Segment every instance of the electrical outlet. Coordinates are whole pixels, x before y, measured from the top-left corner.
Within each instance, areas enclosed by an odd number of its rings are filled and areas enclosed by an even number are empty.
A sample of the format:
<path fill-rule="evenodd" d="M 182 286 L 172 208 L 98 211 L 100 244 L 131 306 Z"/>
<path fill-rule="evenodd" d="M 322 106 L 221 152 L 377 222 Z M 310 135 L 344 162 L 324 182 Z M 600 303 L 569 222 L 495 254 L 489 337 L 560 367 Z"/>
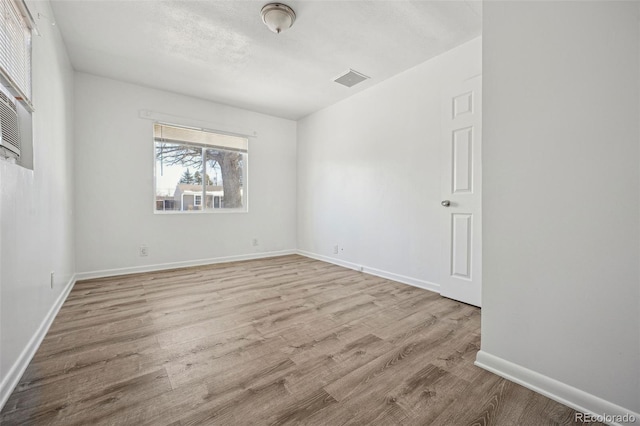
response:
<path fill-rule="evenodd" d="M 53 289 L 54 287 L 54 271 L 51 271 L 50 276 L 50 288 Z"/>
<path fill-rule="evenodd" d="M 253 238 L 252 241 L 252 246 L 256 247 L 257 246 L 259 245 L 259 240 L 257 238 Z"/>
<path fill-rule="evenodd" d="M 148 256 L 148 247 L 145 245 L 141 245 L 139 249 L 139 255 L 140 257 L 144 257 Z"/>
<path fill-rule="evenodd" d="M 334 245 L 333 249 L 333 253 L 336 254 L 340 253 L 339 252 L 339 245 L 335 244 L 337 245 Z"/>

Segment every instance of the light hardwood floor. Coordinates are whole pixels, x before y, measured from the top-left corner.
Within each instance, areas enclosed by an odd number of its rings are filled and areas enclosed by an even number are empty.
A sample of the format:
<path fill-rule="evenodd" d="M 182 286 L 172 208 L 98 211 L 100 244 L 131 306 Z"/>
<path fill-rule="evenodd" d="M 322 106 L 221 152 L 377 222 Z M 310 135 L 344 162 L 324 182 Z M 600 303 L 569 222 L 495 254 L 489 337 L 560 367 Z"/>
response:
<path fill-rule="evenodd" d="M 532 425 L 575 424 L 573 410 L 472 365 L 480 343 L 480 309 L 443 298 L 438 294 L 295 255 L 281 257 L 77 282 L 38 351 L 0 415 L 1 425 L 50 424 L 79 425 L 107 424 L 154 425 L 258 425 L 262 424 L 363 425 Z"/>

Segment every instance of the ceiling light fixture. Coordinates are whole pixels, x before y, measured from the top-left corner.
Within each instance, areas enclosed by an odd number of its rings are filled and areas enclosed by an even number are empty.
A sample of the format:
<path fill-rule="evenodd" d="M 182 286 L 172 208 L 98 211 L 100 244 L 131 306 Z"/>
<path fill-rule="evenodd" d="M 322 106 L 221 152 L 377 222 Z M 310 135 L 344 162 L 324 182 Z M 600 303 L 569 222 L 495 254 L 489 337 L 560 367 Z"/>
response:
<path fill-rule="evenodd" d="M 271 3 L 264 6 L 261 11 L 261 16 L 263 21 L 272 32 L 279 33 L 291 27 L 293 24 L 296 18 L 295 12 L 289 6 L 279 3 Z"/>

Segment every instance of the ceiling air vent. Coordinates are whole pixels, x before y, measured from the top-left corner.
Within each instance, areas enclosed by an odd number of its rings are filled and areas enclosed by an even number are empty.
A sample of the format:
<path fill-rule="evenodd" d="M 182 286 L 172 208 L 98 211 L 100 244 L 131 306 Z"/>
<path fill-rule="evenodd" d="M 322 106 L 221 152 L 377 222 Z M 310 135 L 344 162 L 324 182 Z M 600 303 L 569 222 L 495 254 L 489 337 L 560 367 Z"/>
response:
<path fill-rule="evenodd" d="M 335 82 L 343 85 L 347 87 L 351 87 L 365 80 L 371 78 L 354 70 L 350 69 L 341 75 L 334 79 Z"/>

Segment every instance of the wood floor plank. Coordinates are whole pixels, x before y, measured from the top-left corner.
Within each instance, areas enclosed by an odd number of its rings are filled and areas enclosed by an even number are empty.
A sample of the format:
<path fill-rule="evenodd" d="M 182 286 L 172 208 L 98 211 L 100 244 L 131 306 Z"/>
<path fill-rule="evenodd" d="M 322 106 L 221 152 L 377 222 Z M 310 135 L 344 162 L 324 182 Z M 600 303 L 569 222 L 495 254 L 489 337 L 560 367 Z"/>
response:
<path fill-rule="evenodd" d="M 21 392 L 35 387 L 47 385 L 60 380 L 68 380 L 77 375 L 85 376 L 96 374 L 96 371 L 108 367 L 106 371 L 110 372 L 114 370 L 121 372 L 134 366 L 139 370 L 144 360 L 152 369 L 157 363 L 157 357 L 160 353 L 160 348 L 155 337 L 149 336 L 131 342 L 127 341 L 101 346 L 92 350 L 72 353 L 67 356 L 44 357 L 37 355 L 29 365 L 15 391 Z"/>
<path fill-rule="evenodd" d="M 112 413 L 108 416 L 96 415 L 92 413 L 82 413 L 69 419 L 69 424 L 76 425 L 129 425 L 144 426 L 171 425 L 180 426 L 180 418 L 200 405 L 207 394 L 206 386 L 198 385 L 167 391 L 146 400 L 132 404 L 125 408 Z"/>
<path fill-rule="evenodd" d="M 382 355 L 325 387 L 325 390 L 340 402 L 350 395 L 365 392 L 378 382 L 385 382 L 388 386 L 391 382 L 395 387 L 394 381 L 400 380 L 403 376 L 401 372 L 411 372 L 410 368 L 415 368 L 416 364 L 420 365 L 424 359 L 435 359 L 442 348 L 453 344 L 458 336 L 455 330 L 436 328 L 431 328 L 421 333 L 414 334 L 403 339 L 400 344 L 394 343 L 393 350 Z"/>
<path fill-rule="evenodd" d="M 455 401 L 457 397 L 469 386 L 468 382 L 442 368 L 430 364 L 413 375 L 408 377 L 390 393 L 392 402 L 402 407 L 407 416 L 406 425 L 413 425 L 438 424 L 433 420 Z"/>
<path fill-rule="evenodd" d="M 245 346 L 233 350 L 218 357 L 212 356 L 205 352 L 201 352 L 192 356 L 188 356 L 169 363 L 166 367 L 168 371 L 174 387 L 189 385 L 194 383 L 211 385 L 216 387 L 216 393 L 225 392 L 229 389 L 246 387 L 245 382 L 250 382 L 252 378 L 257 379 L 276 366 L 293 368 L 296 364 L 278 349 L 282 346 L 282 341 L 274 340 L 266 341 L 262 340 L 249 343 Z"/>
<path fill-rule="evenodd" d="M 392 350 L 393 346 L 373 334 L 369 334 L 344 344 L 340 347 L 317 356 L 297 365 L 296 369 L 286 377 L 287 388 L 294 394 L 306 394 L 329 384 L 364 365 L 383 354 Z"/>
<path fill-rule="evenodd" d="M 277 426 L 291 424 L 299 424 L 303 423 L 310 417 L 321 410 L 332 407 L 338 402 L 321 388 L 319 391 L 311 394 L 305 398 L 296 401 L 274 415 L 266 421 L 266 424 Z"/>
<path fill-rule="evenodd" d="M 2 424 L 67 424 L 69 419 L 83 413 L 105 417 L 137 401 L 144 400 L 171 390 L 171 386 L 166 371 L 163 369 L 142 374 L 131 373 L 120 376 L 111 380 L 113 370 L 107 374 L 96 375 L 94 379 L 83 377 L 78 377 L 70 383 L 65 383 L 66 387 L 58 386 L 47 389 L 38 388 L 40 395 L 35 392 L 26 391 L 12 401 L 16 409 L 3 414 Z M 47 400 L 43 401 L 38 397 L 41 395 L 48 396 Z"/>
<path fill-rule="evenodd" d="M 356 425 L 575 425 L 575 411 L 472 365 L 480 345 L 480 309 L 440 297 L 435 293 L 297 255 L 78 281 L 58 314 L 42 344 L 0 414 L 0 425 L 253 425 L 257 424 Z"/>

